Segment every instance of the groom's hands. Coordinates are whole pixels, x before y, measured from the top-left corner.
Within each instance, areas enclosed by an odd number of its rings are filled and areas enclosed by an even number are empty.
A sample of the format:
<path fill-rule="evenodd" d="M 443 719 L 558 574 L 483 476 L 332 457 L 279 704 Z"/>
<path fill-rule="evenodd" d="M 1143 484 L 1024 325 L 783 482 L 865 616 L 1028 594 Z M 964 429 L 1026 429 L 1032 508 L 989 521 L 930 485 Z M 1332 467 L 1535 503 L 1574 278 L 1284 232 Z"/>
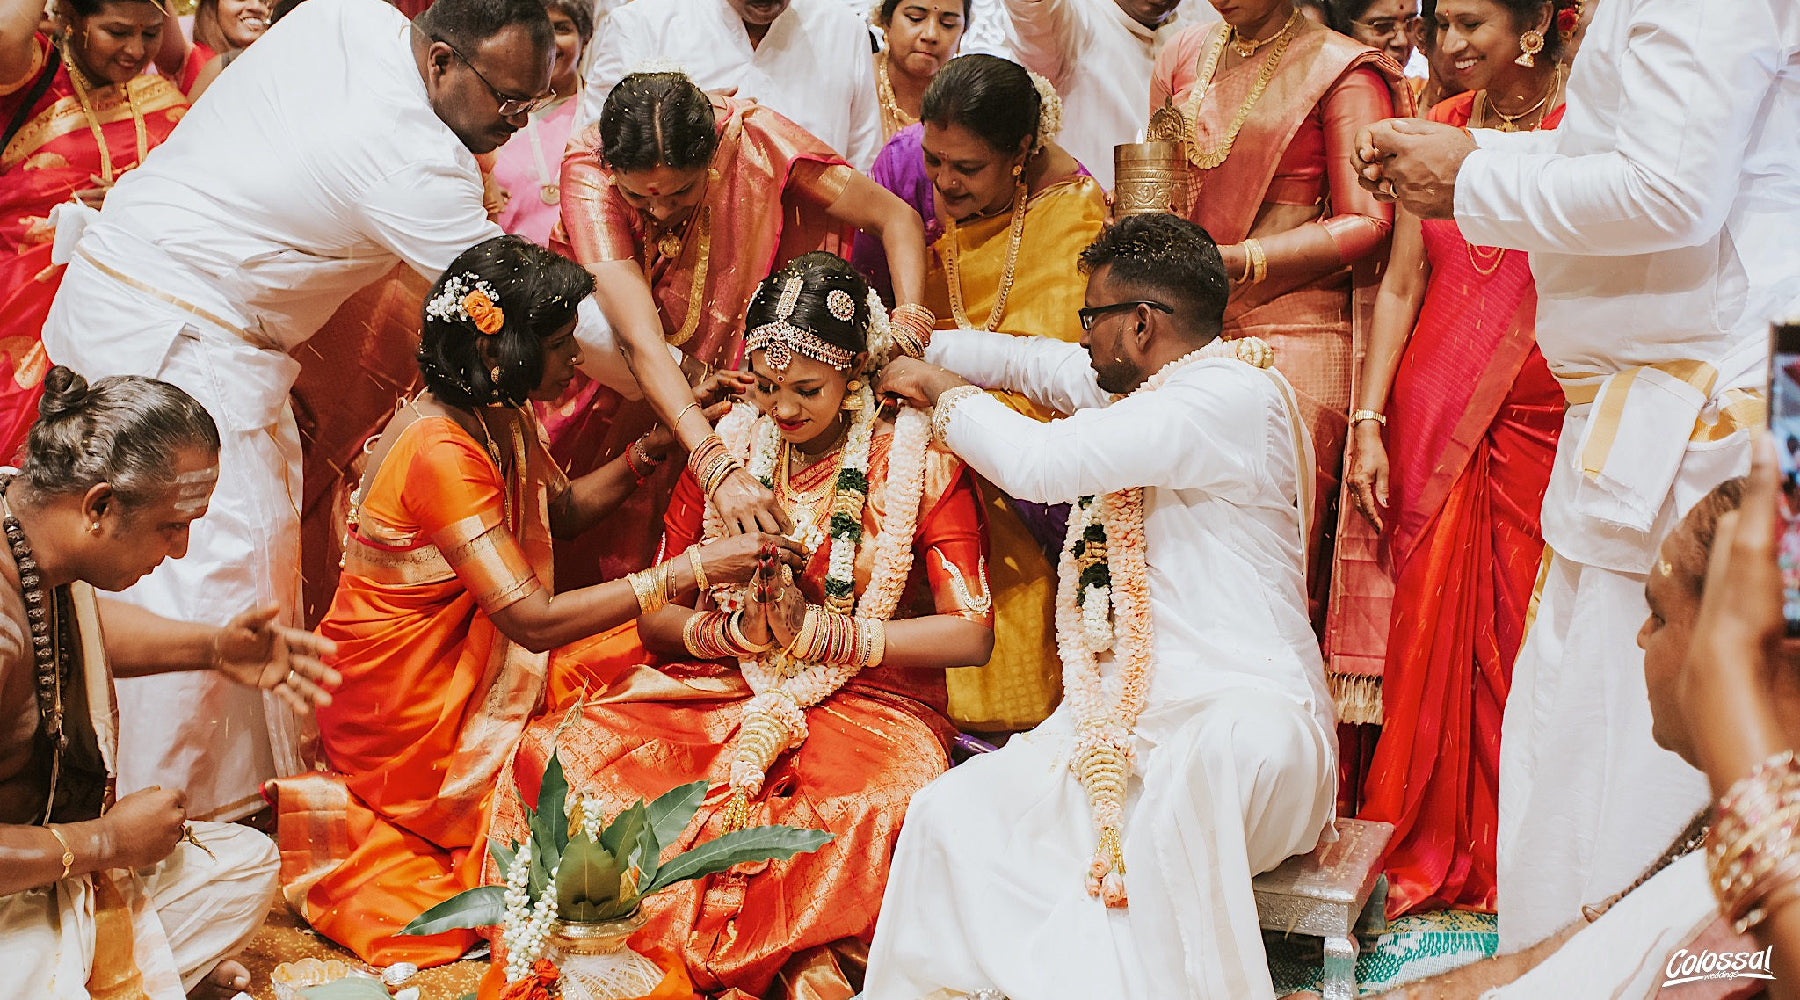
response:
<path fill-rule="evenodd" d="M 940 394 L 954 387 L 970 384 L 967 380 L 947 370 L 916 359 L 895 358 L 884 367 L 877 391 L 884 403 L 896 403 L 924 409 L 934 406 Z"/>

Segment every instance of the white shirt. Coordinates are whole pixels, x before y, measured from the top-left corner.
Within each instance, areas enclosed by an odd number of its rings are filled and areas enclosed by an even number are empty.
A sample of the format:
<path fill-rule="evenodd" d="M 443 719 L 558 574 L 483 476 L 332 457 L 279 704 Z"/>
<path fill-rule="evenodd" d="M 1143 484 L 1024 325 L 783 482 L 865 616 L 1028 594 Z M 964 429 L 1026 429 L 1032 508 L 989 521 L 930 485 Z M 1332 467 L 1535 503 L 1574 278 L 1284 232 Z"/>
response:
<path fill-rule="evenodd" d="M 484 213 L 480 170 L 474 157 L 431 108 L 411 47 L 409 21 L 381 0 L 309 0 L 238 58 L 163 144 L 109 193 L 102 212 L 82 237 L 77 251 L 95 262 L 289 350 L 310 337 L 349 296 L 403 262 L 433 281 L 463 249 L 503 233 Z M 167 337 L 120 336 L 121 370 L 155 372 L 168 346 Z M 584 309 L 582 341 L 612 343 L 607 332 L 594 333 L 597 308 Z"/>
<path fill-rule="evenodd" d="M 1719 369 L 1718 381 L 1696 401 L 1702 421 L 1714 418 L 1727 388 L 1761 388 L 1769 323 L 1800 306 L 1800 6 L 1789 0 L 1608 0 L 1599 6 L 1567 86 L 1567 117 L 1555 131 L 1506 134 L 1477 129 L 1479 148 L 1466 159 L 1456 181 L 1455 218 L 1470 243 L 1529 250 L 1538 293 L 1537 338 L 1548 363 L 1564 379 L 1686 359 L 1708 362 Z M 1643 573 L 1674 510 L 1667 498 L 1712 485 L 1682 482 L 1707 449 L 1685 445 L 1693 410 L 1659 420 L 1660 405 L 1630 405 L 1611 450 L 1625 459 L 1584 480 L 1580 457 L 1587 441 L 1587 407 L 1573 408 L 1543 511 L 1546 540 L 1559 552 L 1586 563 Z"/>
<path fill-rule="evenodd" d="M 1063 99 L 1063 128 L 1056 141 L 1073 155 L 1110 191 L 1113 185 L 1115 145 L 1139 141 L 1149 121 L 1148 95 L 1155 58 L 1162 44 L 1190 22 L 1179 16 L 1154 31 L 1127 15 L 1113 0 L 1004 0 L 1010 18 L 1009 45 L 1020 63 L 1047 79 Z"/>
<path fill-rule="evenodd" d="M 861 171 L 870 168 L 883 143 L 878 103 L 870 60 L 871 40 L 866 24 L 839 0 L 795 0 L 770 26 L 763 40 L 753 48 L 743 22 L 723 0 L 636 0 L 612 12 L 597 29 L 594 52 L 574 128 L 576 132 L 598 120 L 608 94 L 624 76 L 662 62 L 676 63 L 703 91 L 736 88 L 736 96 L 757 101 L 782 114 L 837 151 Z"/>
<path fill-rule="evenodd" d="M 939 331 L 933 338 L 927 357 L 981 385 L 1007 387 L 1068 416 L 1045 424 L 1020 414 L 989 395 L 968 398 L 954 407 L 947 424 L 946 443 L 974 469 L 1013 497 L 1039 503 L 1071 502 L 1081 497 L 1143 486 L 1156 665 L 1143 725 L 1154 732 L 1161 712 L 1227 688 L 1256 688 L 1286 695 L 1308 707 L 1328 733 L 1334 721 L 1320 654 L 1306 611 L 1298 469 L 1311 469 L 1310 437 L 1297 431 L 1281 377 L 1227 357 L 1196 360 L 1176 369 L 1161 387 L 1115 400 L 1098 387 L 1084 348 L 1052 339 L 967 331 Z"/>

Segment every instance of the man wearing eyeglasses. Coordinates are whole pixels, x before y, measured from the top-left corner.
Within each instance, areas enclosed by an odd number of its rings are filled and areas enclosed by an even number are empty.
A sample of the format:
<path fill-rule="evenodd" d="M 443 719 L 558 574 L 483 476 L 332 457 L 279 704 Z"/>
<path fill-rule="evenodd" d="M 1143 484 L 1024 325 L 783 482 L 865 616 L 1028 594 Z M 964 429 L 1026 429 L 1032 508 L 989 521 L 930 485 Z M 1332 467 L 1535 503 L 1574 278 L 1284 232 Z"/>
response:
<path fill-rule="evenodd" d="M 481 174 L 474 156 L 502 145 L 548 95 L 554 42 L 541 0 L 440 0 L 414 24 L 382 0 L 307 0 L 234 62 L 153 158 L 120 182 L 86 232 L 64 215 L 57 250 L 70 266 L 43 333 L 48 353 L 92 379 L 111 374 L 151 375 L 185 388 L 216 417 L 222 434 L 221 477 L 209 516 L 193 529 L 188 558 L 167 564 L 123 596 L 167 617 L 222 625 L 247 601 L 298 608 L 300 441 L 287 397 L 299 367 L 288 352 L 312 336 L 352 294 L 405 264 L 429 281 L 466 247 L 501 233 L 483 210 Z M 191 814 L 231 819 L 259 809 L 262 780 L 299 770 L 301 721 L 281 706 L 197 672 L 122 681 L 121 793 L 156 784 L 187 789 Z M 598 327 L 588 319 L 579 334 L 591 342 Z M 632 387 L 620 364 L 614 383 Z"/>
<path fill-rule="evenodd" d="M 913 797 L 896 849 L 862 995 L 867 1000 L 912 1000 L 937 990 L 994 991 L 1016 998 L 1273 998 L 1250 878 L 1313 846 L 1334 811 L 1336 774 L 1333 705 L 1305 605 L 1304 552 L 1314 457 L 1290 385 L 1231 343 L 1218 341 L 1229 286 L 1218 248 L 1199 225 L 1170 214 L 1120 219 L 1081 254 L 1088 281 L 1081 347 L 1045 338 L 955 330 L 936 334 L 927 357 L 962 374 L 907 359 L 889 363 L 881 380 L 882 395 L 933 408 L 944 444 L 1010 496 L 1093 511 L 1078 498 L 1098 496 L 1104 544 L 1085 525 L 1074 530 L 1059 597 L 1058 640 L 1069 681 L 1061 707 L 1038 728 L 953 770 Z M 1116 826 L 1106 829 L 1079 776 L 1112 773 L 1082 746 L 1092 740 L 1130 748 Z M 1067 416 L 1041 424 L 971 386 L 963 378 L 1016 391 Z M 1142 690 L 1138 704 L 1114 691 Z"/>
<path fill-rule="evenodd" d="M 1418 0 L 1331 0 L 1334 11 L 1348 27 L 1350 36 L 1389 55 L 1404 70 L 1414 51 L 1413 25 L 1418 19 Z"/>

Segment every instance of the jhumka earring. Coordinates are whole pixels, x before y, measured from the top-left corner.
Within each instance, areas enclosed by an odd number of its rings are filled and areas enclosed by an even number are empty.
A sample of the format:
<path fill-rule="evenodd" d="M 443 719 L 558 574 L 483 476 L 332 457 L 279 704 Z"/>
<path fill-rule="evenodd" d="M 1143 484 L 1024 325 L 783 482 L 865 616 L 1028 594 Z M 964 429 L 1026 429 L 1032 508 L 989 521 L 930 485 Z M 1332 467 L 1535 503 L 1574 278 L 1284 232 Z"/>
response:
<path fill-rule="evenodd" d="M 1535 56 L 1544 49 L 1545 39 L 1543 33 L 1535 29 L 1531 29 L 1524 32 L 1520 37 L 1521 55 L 1514 60 L 1515 64 L 1528 68 L 1535 67 Z"/>
<path fill-rule="evenodd" d="M 862 403 L 860 396 L 860 390 L 864 387 L 861 379 L 850 379 L 846 386 L 846 393 L 841 408 L 845 411 L 856 411 L 861 409 Z"/>

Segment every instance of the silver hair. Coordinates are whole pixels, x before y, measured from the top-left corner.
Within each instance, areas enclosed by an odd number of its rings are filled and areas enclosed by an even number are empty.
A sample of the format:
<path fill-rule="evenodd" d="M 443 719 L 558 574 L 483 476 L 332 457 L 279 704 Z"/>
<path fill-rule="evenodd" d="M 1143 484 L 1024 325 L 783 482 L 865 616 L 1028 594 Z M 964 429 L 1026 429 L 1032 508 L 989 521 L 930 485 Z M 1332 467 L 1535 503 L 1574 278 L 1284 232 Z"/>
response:
<path fill-rule="evenodd" d="M 217 456 L 221 441 L 216 423 L 204 407 L 176 385 L 142 376 L 109 376 L 90 385 L 81 375 L 59 364 L 47 373 L 37 419 L 30 431 L 19 475 L 34 492 L 49 496 L 80 495 L 101 482 L 109 484 L 122 507 L 131 508 L 163 497 L 176 486 L 177 453 L 184 449 L 199 449 Z"/>

